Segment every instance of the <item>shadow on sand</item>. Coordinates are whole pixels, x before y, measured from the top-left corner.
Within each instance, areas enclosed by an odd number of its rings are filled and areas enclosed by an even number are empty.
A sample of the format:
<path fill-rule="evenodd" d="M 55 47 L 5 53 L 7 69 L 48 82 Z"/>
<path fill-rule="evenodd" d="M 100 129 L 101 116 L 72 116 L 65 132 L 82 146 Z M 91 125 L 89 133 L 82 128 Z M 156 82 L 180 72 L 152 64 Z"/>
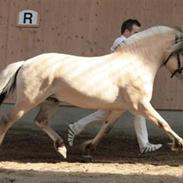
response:
<path fill-rule="evenodd" d="M 44 132 L 36 130 L 24 129 L 14 130 L 16 129 L 10 129 L 7 134 L 3 143 L 0 149 L 0 161 L 6 161 L 29 162 L 46 162 L 50 163 L 66 161 L 71 162 L 85 162 L 85 159 L 81 158 L 81 153 L 78 144 L 80 144 L 91 137 L 82 134 L 76 138 L 75 145 L 72 149 L 68 147 L 68 158 L 69 159 L 65 160 L 56 152 L 50 139 Z M 109 137 L 108 137 L 100 143 L 97 149 L 93 154 L 93 162 L 114 163 L 139 163 L 157 165 L 165 165 L 176 166 L 183 165 L 183 152 L 172 152 L 169 147 L 165 145 L 158 151 L 141 155 L 138 150 L 138 146 L 136 142 L 136 139 L 122 136 L 114 137 Z M 150 140 L 155 143 L 169 142 L 169 140 L 164 138 L 156 139 L 154 138 Z M 66 133 L 62 132 L 64 138 L 66 138 Z"/>

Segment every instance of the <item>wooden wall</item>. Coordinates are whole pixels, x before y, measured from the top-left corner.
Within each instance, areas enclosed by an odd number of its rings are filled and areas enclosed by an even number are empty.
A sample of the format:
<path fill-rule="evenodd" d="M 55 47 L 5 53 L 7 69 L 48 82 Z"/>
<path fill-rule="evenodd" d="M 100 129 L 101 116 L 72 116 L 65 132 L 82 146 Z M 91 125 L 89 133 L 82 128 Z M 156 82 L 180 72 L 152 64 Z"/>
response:
<path fill-rule="evenodd" d="M 9 63 L 28 58 L 44 52 L 61 52 L 78 55 L 89 56 L 93 56 L 105 54 L 110 52 L 110 47 L 114 39 L 119 36 L 120 30 L 121 22 L 128 18 L 137 18 L 143 25 L 143 29 L 155 25 L 160 25 L 179 26 L 183 28 L 182 12 L 183 6 L 183 0 L 97 0 L 4 0 L 0 2 L 0 33 L 1 37 L 0 46 L 0 57 L 1 55 L 0 69 L 4 68 Z M 157 76 L 155 83 L 155 89 L 152 102 L 155 107 L 159 109 L 166 109 L 183 110 L 183 99 L 182 101 L 183 88 L 177 79 L 169 79 L 169 74 L 165 69 L 161 69 Z M 40 24 L 38 28 L 33 28 L 17 27 L 17 20 L 18 12 L 24 9 L 30 9 L 38 11 L 40 18 Z"/>

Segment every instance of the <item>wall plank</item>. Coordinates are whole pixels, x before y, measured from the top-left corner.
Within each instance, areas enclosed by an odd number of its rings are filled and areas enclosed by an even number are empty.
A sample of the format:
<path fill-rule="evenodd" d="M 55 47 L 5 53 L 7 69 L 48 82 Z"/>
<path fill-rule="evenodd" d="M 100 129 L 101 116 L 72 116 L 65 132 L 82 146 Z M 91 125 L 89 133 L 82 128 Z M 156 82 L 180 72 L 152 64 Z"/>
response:
<path fill-rule="evenodd" d="M 183 0 L 129 0 L 128 1 L 122 0 L 53 0 L 23 0 L 19 1 L 15 0 L 4 0 L 0 2 L 0 32 L 1 36 L 0 47 L 0 52 L 1 60 L 0 69 L 4 68 L 7 64 L 20 60 L 23 60 L 41 53 L 48 52 L 61 52 L 71 54 L 87 56 L 94 56 L 106 54 L 110 52 L 110 47 L 114 39 L 119 36 L 120 30 L 121 22 L 128 18 L 138 18 L 143 25 L 143 29 L 147 28 L 154 25 L 158 25 L 179 26 L 183 28 L 182 14 Z M 183 92 L 183 87 L 177 79 L 169 79 L 169 74 L 165 69 L 161 69 L 156 78 L 152 102 L 155 107 L 159 109 L 164 109 L 183 110 L 183 100 L 181 100 L 181 95 Z M 40 15 L 40 26 L 37 28 L 33 28 L 17 27 L 17 20 L 18 12 L 24 9 L 32 9 L 38 11 Z M 10 101 L 14 101 L 12 98 Z"/>

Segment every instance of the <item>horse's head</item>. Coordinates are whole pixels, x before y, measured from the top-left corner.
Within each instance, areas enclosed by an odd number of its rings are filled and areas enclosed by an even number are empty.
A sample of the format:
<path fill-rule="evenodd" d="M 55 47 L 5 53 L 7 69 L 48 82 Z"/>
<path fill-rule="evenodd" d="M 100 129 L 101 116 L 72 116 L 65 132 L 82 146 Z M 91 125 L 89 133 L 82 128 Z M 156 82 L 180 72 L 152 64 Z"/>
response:
<path fill-rule="evenodd" d="M 174 76 L 176 76 L 180 79 L 183 79 L 183 33 L 181 31 L 177 31 L 174 37 L 174 39 L 173 43 L 169 49 L 167 56 L 163 64 L 164 64 L 167 69 L 172 73 L 171 78 Z"/>
<path fill-rule="evenodd" d="M 181 76 L 183 79 L 183 33 L 180 29 L 167 27 L 168 26 L 155 26 L 138 33 L 133 35 L 125 41 L 117 51 L 117 52 L 124 53 L 130 52 L 131 55 L 138 55 L 137 58 L 141 58 L 138 60 L 141 61 L 148 67 L 154 68 L 158 70 L 161 66 L 165 66 L 172 74 L 171 78 L 175 75 L 180 78 Z"/>

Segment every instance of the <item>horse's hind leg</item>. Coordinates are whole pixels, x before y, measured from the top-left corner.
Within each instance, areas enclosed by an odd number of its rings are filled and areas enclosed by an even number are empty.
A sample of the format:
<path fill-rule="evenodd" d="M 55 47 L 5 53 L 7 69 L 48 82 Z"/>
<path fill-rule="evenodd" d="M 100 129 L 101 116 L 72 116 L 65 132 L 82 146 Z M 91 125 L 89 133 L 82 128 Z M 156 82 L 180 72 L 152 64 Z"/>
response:
<path fill-rule="evenodd" d="M 175 150 L 179 148 L 180 147 L 183 151 L 183 139 L 176 134 L 171 128 L 167 122 L 157 113 L 150 103 L 144 103 L 146 104 L 141 104 L 140 109 L 139 113 L 140 112 L 143 116 L 144 115 L 145 118 L 152 122 L 160 128 L 172 139 L 173 143 L 172 150 Z"/>
<path fill-rule="evenodd" d="M 48 121 L 49 119 L 52 115 L 58 108 L 58 104 L 59 103 L 50 101 L 46 101 L 40 105 L 40 110 L 35 119 L 35 122 L 37 125 L 39 127 L 53 140 L 54 144 L 54 146 L 59 153 L 65 158 L 66 158 L 66 149 L 64 144 L 64 140 L 57 134 L 55 130 L 54 130 L 48 125 Z"/>
<path fill-rule="evenodd" d="M 15 105 L 8 113 L 3 115 L 0 120 L 0 144 L 2 144 L 4 137 L 6 134 L 6 133 L 11 126 L 13 126 L 13 124 L 25 114 L 28 110 L 28 108 L 26 108 L 26 106 L 19 104 L 21 105 Z"/>

